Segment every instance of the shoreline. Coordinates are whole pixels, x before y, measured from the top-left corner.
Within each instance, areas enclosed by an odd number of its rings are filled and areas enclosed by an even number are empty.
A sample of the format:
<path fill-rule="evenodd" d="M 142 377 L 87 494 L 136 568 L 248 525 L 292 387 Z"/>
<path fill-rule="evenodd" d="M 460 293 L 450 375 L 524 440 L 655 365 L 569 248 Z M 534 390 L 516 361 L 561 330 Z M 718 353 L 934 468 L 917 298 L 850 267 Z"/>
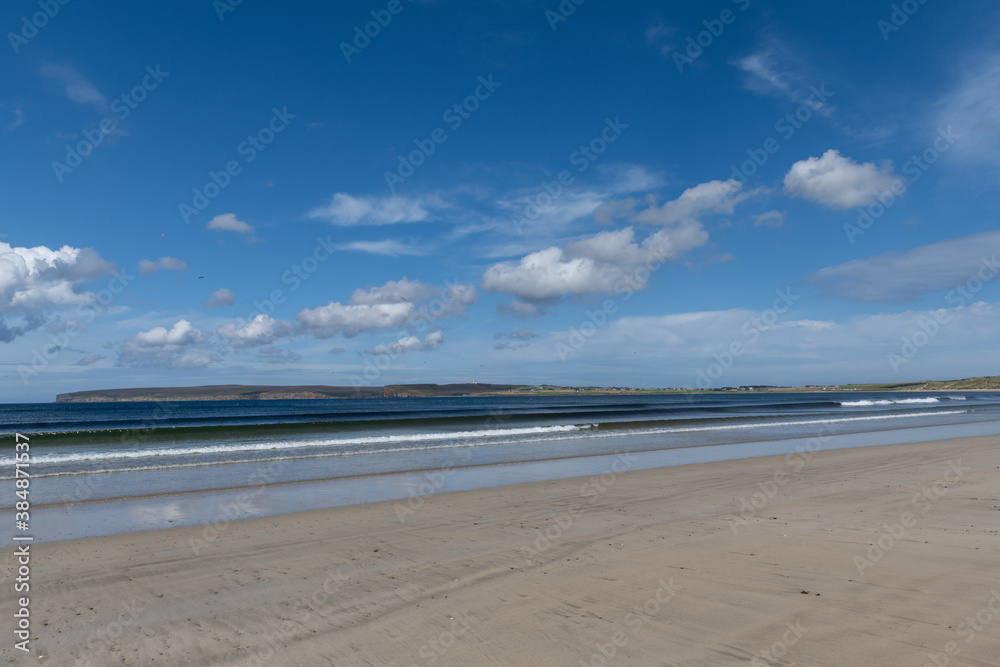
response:
<path fill-rule="evenodd" d="M 266 483 L 141 495 L 124 498 L 95 498 L 80 502 L 35 504 L 32 515 L 34 526 L 51 541 L 70 540 L 191 525 L 202 525 L 261 517 L 279 517 L 305 510 L 423 497 L 440 493 L 492 488 L 527 482 L 556 480 L 601 473 L 619 454 L 628 454 L 630 470 L 638 470 L 784 455 L 799 451 L 835 450 L 856 447 L 878 447 L 962 437 L 1000 435 L 1000 420 L 931 426 L 904 426 L 891 429 L 850 433 L 826 433 L 805 437 L 657 449 L 620 449 L 613 452 L 496 463 L 468 464 L 468 450 L 456 449 L 446 465 L 419 469 L 314 479 L 278 481 L 263 471 L 255 475 Z M 13 519 L 12 512 L 0 512 L 0 518 Z M 107 479 L 96 477 L 100 489 Z"/>
<path fill-rule="evenodd" d="M 359 664 L 361 650 L 370 664 L 428 665 L 533 664 L 660 664 L 765 664 L 780 653 L 788 664 L 926 664 L 937 654 L 987 664 L 1000 653 L 1000 617 L 960 635 L 966 617 L 988 606 L 999 585 L 997 519 L 1000 508 L 1000 437 L 978 437 L 818 451 L 805 460 L 774 456 L 625 471 L 610 467 L 600 475 L 432 494 L 411 508 L 397 500 L 227 522 L 208 540 L 202 525 L 33 545 L 32 649 L 63 665 L 87 657 L 95 663 L 225 665 L 266 664 L 279 653 L 282 665 Z M 0 655 L 16 656 L 8 643 Z M 5 547 L 0 563 L 14 552 Z"/>

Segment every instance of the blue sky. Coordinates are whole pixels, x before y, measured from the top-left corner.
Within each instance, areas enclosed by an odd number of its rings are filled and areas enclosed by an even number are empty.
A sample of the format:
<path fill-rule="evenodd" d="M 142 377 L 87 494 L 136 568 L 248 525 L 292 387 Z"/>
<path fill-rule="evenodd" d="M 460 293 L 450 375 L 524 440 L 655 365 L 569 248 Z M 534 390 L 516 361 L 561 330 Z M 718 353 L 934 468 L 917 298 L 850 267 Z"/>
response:
<path fill-rule="evenodd" d="M 986 1 L 798 4 L 743 0 L 689 3 L 528 0 L 254 3 L 93 3 L 17 0 L 0 10 L 6 40 L 0 104 L 4 209 L 0 232 L 0 401 L 49 401 L 61 392 L 96 388 L 212 384 L 366 384 L 475 381 L 662 387 L 898 381 L 998 374 L 1000 117 L 1000 54 L 996 6 Z"/>

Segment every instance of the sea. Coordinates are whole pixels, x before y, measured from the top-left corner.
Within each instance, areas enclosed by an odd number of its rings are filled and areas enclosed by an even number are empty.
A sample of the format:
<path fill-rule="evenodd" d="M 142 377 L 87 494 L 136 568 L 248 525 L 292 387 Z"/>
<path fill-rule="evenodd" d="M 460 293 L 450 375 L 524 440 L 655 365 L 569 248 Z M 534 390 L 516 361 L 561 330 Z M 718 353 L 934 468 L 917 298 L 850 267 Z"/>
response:
<path fill-rule="evenodd" d="M 1000 434 L 1000 392 L 849 392 L 759 393 L 737 391 L 694 394 L 674 394 L 236 401 L 0 404 L 0 443 L 6 464 L 0 470 L 0 521 L 14 525 L 15 482 L 15 439 L 30 445 L 30 507 L 35 540 L 61 540 L 193 524 L 217 528 L 237 519 L 393 499 L 401 521 L 430 494 L 528 481 L 603 474 L 616 471 L 828 449 L 924 441 L 963 436 Z"/>

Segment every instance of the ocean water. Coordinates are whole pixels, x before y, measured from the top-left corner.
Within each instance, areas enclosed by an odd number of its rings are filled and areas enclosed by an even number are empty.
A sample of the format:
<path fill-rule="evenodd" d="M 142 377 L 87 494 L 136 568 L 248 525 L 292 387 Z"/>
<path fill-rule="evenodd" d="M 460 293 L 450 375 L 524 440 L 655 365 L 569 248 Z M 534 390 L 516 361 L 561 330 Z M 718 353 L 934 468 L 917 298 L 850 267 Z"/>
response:
<path fill-rule="evenodd" d="M 86 508 L 97 516 L 113 511 L 112 505 L 140 499 L 146 509 L 185 496 L 212 493 L 232 496 L 237 489 L 261 490 L 300 485 L 299 497 L 308 489 L 350 488 L 363 502 L 367 488 L 377 488 L 394 475 L 426 471 L 480 469 L 479 478 L 487 479 L 491 468 L 545 461 L 543 477 L 570 476 L 578 460 L 624 453 L 681 450 L 681 460 L 697 460 L 699 447 L 716 459 L 771 454 L 774 442 L 906 430 L 1000 422 L 1000 392 L 902 393 L 718 393 L 682 395 L 434 398 L 142 403 L 24 404 L 0 405 L 0 444 L 8 464 L 0 468 L 0 509 L 11 509 L 14 499 L 14 433 L 31 438 L 31 503 L 36 512 L 70 507 L 67 516 Z M 184 512 L 165 523 L 191 523 L 195 514 Z M 259 505 L 246 515 L 269 513 Z"/>

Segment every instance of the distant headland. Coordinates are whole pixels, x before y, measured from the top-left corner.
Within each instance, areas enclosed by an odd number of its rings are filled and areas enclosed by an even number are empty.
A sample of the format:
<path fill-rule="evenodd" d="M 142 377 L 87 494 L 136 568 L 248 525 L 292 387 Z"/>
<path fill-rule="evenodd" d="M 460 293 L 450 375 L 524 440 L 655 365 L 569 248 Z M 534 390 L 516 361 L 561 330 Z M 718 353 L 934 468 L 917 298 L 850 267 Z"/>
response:
<path fill-rule="evenodd" d="M 1000 390 L 1000 375 L 953 380 L 939 380 L 918 382 L 791 386 L 749 385 L 703 389 L 673 388 L 638 388 L 622 387 L 493 384 L 473 382 L 460 384 L 399 384 L 380 386 L 338 386 L 316 385 L 294 386 L 244 385 L 215 385 L 192 387 L 128 388 L 83 391 L 58 394 L 56 403 L 118 402 L 325 399 L 491 396 L 586 395 L 630 395 L 684 393 L 751 392 L 889 391 L 967 391 Z"/>

